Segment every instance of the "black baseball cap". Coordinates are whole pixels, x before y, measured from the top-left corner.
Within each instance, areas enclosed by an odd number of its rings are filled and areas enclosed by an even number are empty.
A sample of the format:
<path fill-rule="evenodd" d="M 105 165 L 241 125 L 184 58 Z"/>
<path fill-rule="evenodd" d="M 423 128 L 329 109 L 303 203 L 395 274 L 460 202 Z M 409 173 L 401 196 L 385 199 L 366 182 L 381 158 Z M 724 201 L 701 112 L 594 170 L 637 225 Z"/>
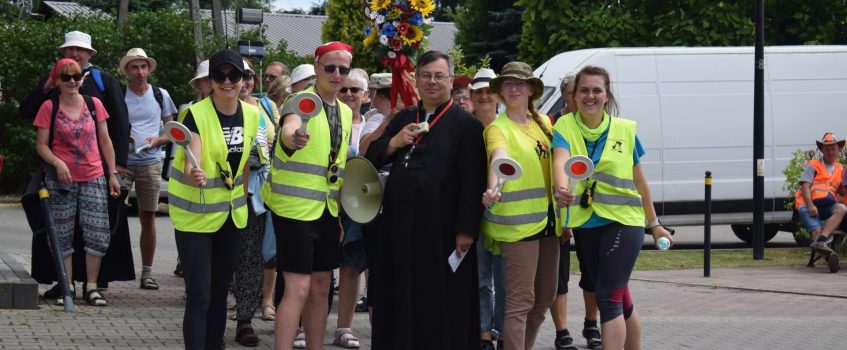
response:
<path fill-rule="evenodd" d="M 214 54 L 209 60 L 209 64 L 210 72 L 216 70 L 220 65 L 225 64 L 229 64 L 233 66 L 237 71 L 243 72 L 245 67 L 244 66 L 243 59 L 236 53 L 230 50 L 224 49 Z"/>

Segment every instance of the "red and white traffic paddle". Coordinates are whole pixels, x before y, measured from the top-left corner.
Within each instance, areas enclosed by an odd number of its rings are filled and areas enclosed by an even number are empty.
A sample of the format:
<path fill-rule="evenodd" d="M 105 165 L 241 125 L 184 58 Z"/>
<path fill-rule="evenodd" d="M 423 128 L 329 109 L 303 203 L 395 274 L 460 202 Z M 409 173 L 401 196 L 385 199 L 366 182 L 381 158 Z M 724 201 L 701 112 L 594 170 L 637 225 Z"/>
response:
<path fill-rule="evenodd" d="M 190 130 L 184 125 L 176 121 L 170 121 L 164 125 L 164 131 L 170 141 L 178 145 L 183 147 L 185 152 L 194 168 L 198 168 L 199 165 L 195 157 L 189 148 L 192 138 Z"/>
<path fill-rule="evenodd" d="M 576 187 L 576 182 L 587 179 L 594 173 L 594 163 L 588 156 L 576 155 L 578 156 L 573 156 L 567 160 L 564 166 L 565 173 L 569 179 L 569 191 Z M 565 225 L 564 227 L 567 228 L 570 216 L 570 207 L 568 207 Z"/>
<path fill-rule="evenodd" d="M 506 181 L 517 180 L 522 176 L 522 168 L 515 160 L 508 158 L 500 158 L 493 161 L 491 165 L 491 168 L 497 178 L 497 183 L 492 190 L 496 193 L 499 193 Z M 494 204 L 488 208 L 493 208 Z"/>
<path fill-rule="evenodd" d="M 283 105 L 281 113 L 282 116 L 286 116 L 292 114 L 296 114 L 301 118 L 302 124 L 300 131 L 305 134 L 307 130 L 307 125 L 310 119 L 320 114 L 322 107 L 322 101 L 318 95 L 308 92 L 304 92 L 287 99 Z"/>

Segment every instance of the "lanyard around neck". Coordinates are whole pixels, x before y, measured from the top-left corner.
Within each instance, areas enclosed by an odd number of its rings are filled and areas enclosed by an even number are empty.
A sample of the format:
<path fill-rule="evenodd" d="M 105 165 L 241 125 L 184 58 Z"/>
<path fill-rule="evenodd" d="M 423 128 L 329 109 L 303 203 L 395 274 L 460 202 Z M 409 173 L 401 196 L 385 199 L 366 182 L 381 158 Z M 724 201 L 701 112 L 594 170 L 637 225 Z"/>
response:
<path fill-rule="evenodd" d="M 430 131 L 440 119 L 447 111 L 451 107 L 453 103 L 453 99 L 450 99 L 443 109 L 434 117 L 429 125 Z M 416 137 L 415 144 L 419 144 L 422 139 L 427 133 L 423 133 Z M 420 124 L 420 111 L 416 117 L 416 122 Z"/>

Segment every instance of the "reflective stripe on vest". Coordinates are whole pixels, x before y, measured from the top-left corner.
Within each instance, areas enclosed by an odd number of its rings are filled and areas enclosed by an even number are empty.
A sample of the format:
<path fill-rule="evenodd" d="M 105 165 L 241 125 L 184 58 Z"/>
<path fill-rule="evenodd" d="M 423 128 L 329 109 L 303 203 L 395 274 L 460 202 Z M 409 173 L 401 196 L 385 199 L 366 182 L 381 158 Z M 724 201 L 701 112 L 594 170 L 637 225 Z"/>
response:
<path fill-rule="evenodd" d="M 177 147 L 170 173 L 168 188 L 169 213 L 175 229 L 188 232 L 215 233 L 231 216 L 235 227 L 240 228 L 246 227 L 248 214 L 246 192 L 244 184 L 244 170 L 258 131 L 259 109 L 240 101 L 243 119 L 243 152 L 237 169 L 231 169 L 231 164 L 227 162 L 228 148 L 212 102 L 207 98 L 189 107 L 196 123 L 198 132 L 202 139 L 201 153 L 198 158 L 201 167 L 208 176 L 205 186 L 201 188 L 194 186 L 183 172 L 185 161 L 184 147 Z M 218 176 L 219 172 L 218 167 L 224 167 L 234 175 L 232 190 L 226 188 L 223 180 Z"/>
<path fill-rule="evenodd" d="M 590 219 L 592 214 L 630 226 L 644 226 L 643 202 L 633 179 L 633 156 L 635 145 L 635 122 L 617 117 L 612 117 L 604 112 L 604 118 L 610 118 L 610 123 L 607 131 L 606 142 L 599 161 L 595 166 L 595 172 L 588 180 L 580 181 L 574 186 L 575 205 L 562 209 L 561 218 L 567 215 L 566 210 L 570 211 L 569 227 L 579 227 Z M 570 146 L 570 155 L 588 155 L 586 144 L 576 120 L 578 113 L 572 113 L 559 118 L 554 129 L 564 137 Z M 590 206 L 584 209 L 579 205 L 586 188 L 591 185 L 595 186 Z"/>
<path fill-rule="evenodd" d="M 501 198 L 493 207 L 484 209 L 481 231 L 485 239 L 500 242 L 515 242 L 534 235 L 545 229 L 548 223 L 548 209 L 553 200 L 548 194 L 542 162 L 552 162 L 552 157 L 548 154 L 544 156 L 540 156 L 536 149 L 538 140 L 529 136 L 525 133 L 524 126 L 519 126 L 509 119 L 505 114 L 501 114 L 488 128 L 495 128 L 501 132 L 505 140 L 508 157 L 519 163 L 522 169 L 522 176 L 518 179 L 505 182 L 501 190 Z M 541 118 L 547 127 L 551 127 L 548 118 Z M 539 125 L 533 120 L 530 127 L 540 129 Z M 556 225 L 558 234 L 561 229 L 560 225 Z"/>
<path fill-rule="evenodd" d="M 330 164 L 331 136 L 328 119 L 325 110 L 308 121 L 307 130 L 311 138 L 304 148 L 295 151 L 289 155 L 283 150 L 281 137 L 275 144 L 268 179 L 262 186 L 261 195 L 265 203 L 275 214 L 286 218 L 303 221 L 312 221 L 318 219 L 326 208 L 334 216 L 338 216 L 338 190 L 343 183 L 344 169 L 350 140 L 352 121 L 352 110 L 345 104 L 336 98 L 336 104 L 341 122 L 341 143 L 335 164 L 338 166 L 338 180 L 334 183 L 330 183 L 327 178 Z M 305 91 L 314 93 L 314 88 L 310 88 Z"/>
<path fill-rule="evenodd" d="M 842 184 L 843 174 L 843 168 L 840 163 L 835 162 L 832 173 L 829 172 L 822 160 L 808 160 L 806 164 L 813 167 L 815 171 L 815 177 L 812 182 L 809 190 L 812 201 L 830 196 L 837 198 L 836 193 L 838 193 Z M 802 189 L 798 189 L 795 194 L 795 209 L 807 203 L 802 193 Z"/>

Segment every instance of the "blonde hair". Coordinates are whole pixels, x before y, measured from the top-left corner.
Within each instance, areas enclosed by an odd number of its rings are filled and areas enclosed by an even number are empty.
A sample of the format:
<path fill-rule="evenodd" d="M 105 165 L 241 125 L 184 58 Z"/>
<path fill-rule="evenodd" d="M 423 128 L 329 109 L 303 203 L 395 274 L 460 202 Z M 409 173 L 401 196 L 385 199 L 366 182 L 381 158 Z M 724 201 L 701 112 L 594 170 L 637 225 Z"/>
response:
<path fill-rule="evenodd" d="M 287 94 L 290 93 L 289 89 L 292 82 L 290 76 L 286 75 L 281 75 L 272 82 L 268 88 L 268 95 L 271 99 L 279 104 L 283 103 L 281 102 L 283 94 Z"/>

